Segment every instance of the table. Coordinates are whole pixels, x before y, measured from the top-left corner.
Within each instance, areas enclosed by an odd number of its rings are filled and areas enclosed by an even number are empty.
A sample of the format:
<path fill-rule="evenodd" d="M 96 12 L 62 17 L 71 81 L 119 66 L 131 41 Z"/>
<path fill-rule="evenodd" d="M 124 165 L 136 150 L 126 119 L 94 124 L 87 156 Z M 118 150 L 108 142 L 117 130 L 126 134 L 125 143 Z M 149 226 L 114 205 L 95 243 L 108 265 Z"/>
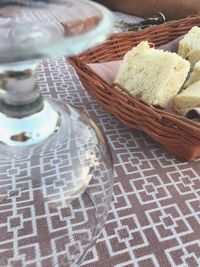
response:
<path fill-rule="evenodd" d="M 43 94 L 52 97 L 59 99 L 78 107 L 92 117 L 107 138 L 114 159 L 114 182 L 113 199 L 107 222 L 97 243 L 88 254 L 82 266 L 87 267 L 113 267 L 133 266 L 144 267 L 166 267 L 170 266 L 193 267 L 200 267 L 200 158 L 190 163 L 183 163 L 165 151 L 161 146 L 139 131 L 128 128 L 110 114 L 103 110 L 81 85 L 77 76 L 73 69 L 64 59 L 60 59 L 44 61 L 38 68 L 38 81 Z M 43 265 L 49 267 L 53 266 L 50 262 Z"/>
<path fill-rule="evenodd" d="M 102 109 L 87 93 L 81 85 L 73 69 L 62 59 L 54 61 L 50 60 L 41 65 L 39 71 L 39 83 L 45 95 L 49 95 L 61 99 L 78 107 L 90 115 L 106 136 L 114 158 L 114 174 L 115 178 L 112 204 L 106 225 L 96 245 L 88 255 L 82 266 L 87 267 L 92 266 L 99 267 L 103 265 L 107 267 L 116 266 L 138 266 L 143 267 L 160 266 L 164 267 L 173 266 L 186 266 L 191 267 L 200 266 L 200 158 L 190 163 L 183 163 L 165 151 L 162 147 L 140 132 L 126 127 L 113 116 Z"/>

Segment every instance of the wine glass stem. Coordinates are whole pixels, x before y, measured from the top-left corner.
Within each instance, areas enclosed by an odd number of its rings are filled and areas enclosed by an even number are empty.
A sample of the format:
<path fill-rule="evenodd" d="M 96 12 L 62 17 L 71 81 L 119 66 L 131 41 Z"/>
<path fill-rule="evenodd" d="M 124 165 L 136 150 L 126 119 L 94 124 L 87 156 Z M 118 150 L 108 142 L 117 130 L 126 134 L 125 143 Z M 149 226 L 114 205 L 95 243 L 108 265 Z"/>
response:
<path fill-rule="evenodd" d="M 35 68 L 30 68 L 25 70 L 15 71 L 5 71 L 0 74 L 0 112 L 5 114 L 10 117 L 19 118 L 25 117 L 38 112 L 43 108 L 43 99 L 37 85 L 35 74 Z"/>
<path fill-rule="evenodd" d="M 61 118 L 51 101 L 43 98 L 38 88 L 35 73 L 36 64 L 31 65 L 26 65 L 26 68 L 15 69 L 2 71 L 2 66 L 0 66 L 0 121 L 1 125 L 0 138 L 0 143 L 9 147 L 22 147 L 32 145 L 36 145 L 56 134 L 61 124 Z"/>

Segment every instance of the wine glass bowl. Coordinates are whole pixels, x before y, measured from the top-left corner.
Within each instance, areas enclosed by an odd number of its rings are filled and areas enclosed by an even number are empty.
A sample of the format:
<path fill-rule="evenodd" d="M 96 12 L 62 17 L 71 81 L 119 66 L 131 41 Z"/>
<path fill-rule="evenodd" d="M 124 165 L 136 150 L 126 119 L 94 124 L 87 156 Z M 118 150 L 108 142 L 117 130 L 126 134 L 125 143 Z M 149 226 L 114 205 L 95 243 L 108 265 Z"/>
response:
<path fill-rule="evenodd" d="M 39 0 L 35 1 L 25 0 L 0 1 L 0 120 L 1 124 L 0 141 L 0 225 L 1 232 L 0 247 L 0 265 L 13 266 L 19 261 L 22 267 L 31 264 L 49 266 L 79 266 L 89 248 L 93 245 L 100 233 L 105 222 L 111 200 L 113 180 L 112 160 L 105 138 L 92 120 L 78 109 L 60 101 L 43 97 L 38 87 L 35 70 L 40 60 L 51 57 L 74 55 L 98 44 L 104 40 L 112 30 L 113 21 L 109 11 L 100 5 L 84 0 Z"/>

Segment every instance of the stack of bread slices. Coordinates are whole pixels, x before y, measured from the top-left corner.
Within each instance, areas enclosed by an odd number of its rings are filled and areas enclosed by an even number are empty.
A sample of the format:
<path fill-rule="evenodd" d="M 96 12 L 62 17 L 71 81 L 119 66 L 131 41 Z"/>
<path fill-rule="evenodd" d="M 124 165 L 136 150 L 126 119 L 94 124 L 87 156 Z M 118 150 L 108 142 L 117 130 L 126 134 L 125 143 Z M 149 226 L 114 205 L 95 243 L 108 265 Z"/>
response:
<path fill-rule="evenodd" d="M 195 26 L 188 32 L 180 42 L 179 45 L 178 53 L 168 52 L 150 47 L 149 43 L 146 41 L 141 42 L 138 46 L 126 53 L 114 82 L 119 84 L 125 88 L 135 96 L 142 99 L 148 103 L 165 109 L 170 103 L 173 103 L 173 107 L 176 112 L 184 116 L 190 108 L 200 108 L 200 27 Z"/>

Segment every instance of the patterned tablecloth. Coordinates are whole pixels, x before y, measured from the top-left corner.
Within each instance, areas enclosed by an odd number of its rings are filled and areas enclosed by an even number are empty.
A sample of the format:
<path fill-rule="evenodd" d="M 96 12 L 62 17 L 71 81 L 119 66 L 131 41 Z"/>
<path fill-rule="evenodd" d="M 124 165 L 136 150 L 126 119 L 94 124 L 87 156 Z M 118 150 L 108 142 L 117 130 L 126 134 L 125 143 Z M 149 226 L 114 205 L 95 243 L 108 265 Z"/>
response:
<path fill-rule="evenodd" d="M 81 85 L 77 76 L 71 66 L 63 59 L 45 61 L 38 69 L 39 84 L 44 95 L 60 99 L 78 107 L 91 116 L 104 133 L 111 149 L 114 161 L 114 181 L 113 200 L 107 222 L 97 243 L 88 254 L 83 265 L 84 267 L 101 266 L 110 267 L 115 266 L 164 267 L 172 266 L 191 267 L 200 267 L 200 158 L 190 163 L 183 163 L 168 153 L 158 144 L 139 131 L 128 128 L 113 116 L 102 109 Z"/>

